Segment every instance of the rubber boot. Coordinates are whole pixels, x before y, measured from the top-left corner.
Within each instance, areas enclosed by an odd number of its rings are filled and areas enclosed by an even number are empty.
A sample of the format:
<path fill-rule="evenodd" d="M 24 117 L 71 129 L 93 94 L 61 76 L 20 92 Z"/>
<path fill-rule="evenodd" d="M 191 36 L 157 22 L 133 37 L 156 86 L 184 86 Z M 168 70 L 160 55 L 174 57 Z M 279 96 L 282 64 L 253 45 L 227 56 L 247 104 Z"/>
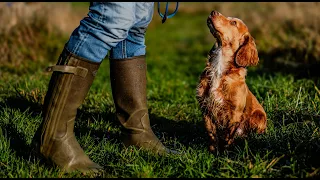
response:
<path fill-rule="evenodd" d="M 150 150 L 161 155 L 169 153 L 179 153 L 176 151 L 167 149 L 155 135 L 150 126 L 147 104 L 147 99 L 146 82 L 147 84 L 146 73 L 147 69 L 145 56 L 139 56 L 125 59 L 110 59 L 110 74 L 113 97 L 116 109 L 116 116 L 122 125 L 124 130 L 122 132 L 122 140 L 125 146 L 133 145 L 144 150 Z"/>
<path fill-rule="evenodd" d="M 80 146 L 75 137 L 74 132 L 74 126 L 77 110 L 84 100 L 94 79 L 96 73 L 101 63 L 94 63 L 73 54 L 64 49 L 56 66 L 48 67 L 47 71 L 53 71 L 50 81 L 47 93 L 45 97 L 43 111 L 43 120 L 42 124 L 38 130 L 38 134 L 36 133 L 35 138 L 40 142 L 40 146 L 38 150 L 43 156 L 67 172 L 78 170 L 84 173 L 91 172 L 101 172 L 102 167 L 91 161 Z"/>

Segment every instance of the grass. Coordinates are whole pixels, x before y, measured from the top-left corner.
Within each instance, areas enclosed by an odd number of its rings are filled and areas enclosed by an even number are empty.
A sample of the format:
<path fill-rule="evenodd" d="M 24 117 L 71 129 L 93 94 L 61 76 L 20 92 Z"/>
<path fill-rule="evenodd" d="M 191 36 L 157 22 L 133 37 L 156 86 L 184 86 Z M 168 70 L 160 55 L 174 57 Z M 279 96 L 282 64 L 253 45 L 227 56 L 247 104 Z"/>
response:
<path fill-rule="evenodd" d="M 87 97 L 78 111 L 75 132 L 77 139 L 90 158 L 104 167 L 105 173 L 100 177 L 175 177 L 180 178 L 241 177 L 248 178 L 264 177 L 320 177 L 320 164 L 317 158 L 320 152 L 320 80 L 312 71 L 309 63 L 319 61 L 308 56 L 308 61 L 302 61 L 306 71 L 297 71 L 287 64 L 283 65 L 276 61 L 269 62 L 276 56 L 271 51 L 284 48 L 286 41 L 274 46 L 260 36 L 263 31 L 252 24 L 251 26 L 257 33 L 253 35 L 256 39 L 261 61 L 258 67 L 248 67 L 247 85 L 264 107 L 268 117 L 268 131 L 262 135 L 252 135 L 245 140 L 237 139 L 235 145 L 225 152 L 211 153 L 207 152 L 207 137 L 195 95 L 198 78 L 205 65 L 206 54 L 215 42 L 206 26 L 206 19 L 210 10 L 202 12 L 188 12 L 188 8 L 182 6 L 177 15 L 162 24 L 156 12 L 146 34 L 148 73 L 148 92 L 147 96 L 152 128 L 166 146 L 185 152 L 185 154 L 178 156 L 172 155 L 160 157 L 134 148 L 124 148 L 119 140 L 120 126 L 114 117 L 115 110 L 112 97 L 109 76 L 109 63 L 107 57 L 103 62 Z M 42 47 L 45 51 L 41 56 L 30 57 L 21 52 L 23 58 L 16 65 L 15 58 L 0 64 L 0 177 L 25 177 L 92 177 L 76 172 L 65 174 L 55 167 L 48 165 L 42 160 L 30 154 L 32 138 L 41 121 L 41 109 L 50 76 L 42 70 L 49 65 L 53 65 L 69 35 L 62 31 L 49 31 L 44 28 L 37 36 L 40 43 L 51 37 L 54 41 L 46 42 Z M 297 62 L 294 52 L 283 50 L 277 59 Z M 232 5 L 227 3 L 226 6 L 213 4 L 216 9 Z M 293 33 L 291 39 L 302 37 Z M 30 51 L 38 51 L 32 46 L 28 46 Z M 315 27 L 309 27 L 310 32 L 316 31 Z M 256 13 L 264 8 L 257 8 Z M 269 48 L 260 45 L 267 44 Z M 31 28 L 37 26 L 29 24 Z M 81 6 L 76 4 L 73 8 Z"/>

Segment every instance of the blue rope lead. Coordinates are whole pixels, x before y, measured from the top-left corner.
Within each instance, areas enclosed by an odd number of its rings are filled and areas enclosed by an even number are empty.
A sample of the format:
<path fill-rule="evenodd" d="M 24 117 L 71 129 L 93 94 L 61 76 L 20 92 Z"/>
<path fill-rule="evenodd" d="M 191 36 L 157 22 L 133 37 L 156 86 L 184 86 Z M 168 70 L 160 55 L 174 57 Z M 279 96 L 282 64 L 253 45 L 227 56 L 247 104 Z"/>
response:
<path fill-rule="evenodd" d="M 179 2 L 176 2 L 176 7 L 175 11 L 171 14 L 168 15 L 168 10 L 169 2 L 166 2 L 166 7 L 164 15 L 160 12 L 160 2 L 158 2 L 158 13 L 162 19 L 162 23 L 164 23 L 168 17 L 169 18 L 170 18 L 174 16 L 177 12 L 179 4 Z"/>

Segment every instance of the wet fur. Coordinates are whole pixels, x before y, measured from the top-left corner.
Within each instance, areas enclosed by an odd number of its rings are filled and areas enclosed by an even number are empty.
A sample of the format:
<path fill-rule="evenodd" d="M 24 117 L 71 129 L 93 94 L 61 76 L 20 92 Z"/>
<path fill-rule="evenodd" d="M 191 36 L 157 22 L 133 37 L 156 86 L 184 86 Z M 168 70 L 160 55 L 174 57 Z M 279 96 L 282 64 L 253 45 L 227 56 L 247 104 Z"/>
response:
<path fill-rule="evenodd" d="M 236 19 L 241 26 L 234 30 L 235 32 L 227 32 L 225 36 L 223 30 L 231 31 L 228 25 L 229 21 L 235 19 L 223 17 L 219 12 L 213 15 L 208 17 L 208 22 L 215 23 L 215 28 L 213 33 L 219 42 L 210 50 L 204 71 L 201 73 L 199 83 L 197 89 L 197 98 L 202 111 L 205 126 L 209 136 L 209 150 L 214 151 L 219 147 L 224 148 L 232 144 L 236 136 L 245 137 L 252 131 L 263 133 L 266 128 L 266 114 L 263 108 L 249 89 L 245 82 L 245 78 L 247 74 L 247 66 L 257 65 L 259 59 L 253 39 L 249 33 L 247 28 L 241 20 Z M 241 35 L 241 37 L 232 37 Z M 219 31 L 218 36 L 216 31 Z"/>

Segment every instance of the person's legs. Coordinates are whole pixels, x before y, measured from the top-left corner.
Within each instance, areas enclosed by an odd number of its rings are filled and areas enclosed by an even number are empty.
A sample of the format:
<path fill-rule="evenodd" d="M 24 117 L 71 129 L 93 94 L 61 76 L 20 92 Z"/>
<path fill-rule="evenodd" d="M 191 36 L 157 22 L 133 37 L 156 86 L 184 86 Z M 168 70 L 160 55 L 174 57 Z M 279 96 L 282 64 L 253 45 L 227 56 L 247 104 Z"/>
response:
<path fill-rule="evenodd" d="M 116 47 L 112 48 L 110 54 L 110 75 L 113 97 L 116 108 L 117 118 L 121 123 L 123 127 L 122 138 L 123 143 L 127 146 L 133 145 L 146 150 L 151 150 L 156 153 L 162 154 L 171 152 L 175 152 L 166 148 L 155 135 L 150 126 L 147 103 L 147 93 L 146 89 L 147 77 L 146 79 L 147 66 L 145 56 L 146 53 L 145 38 L 146 29 L 152 18 L 153 12 L 153 3 L 136 3 L 136 22 L 130 30 L 127 38 L 119 43 Z"/>
<path fill-rule="evenodd" d="M 92 162 L 84 152 L 75 138 L 73 130 L 78 107 L 81 105 L 87 94 L 97 72 L 101 62 L 105 57 L 110 49 L 115 46 L 121 41 L 127 38 L 129 30 L 135 23 L 135 3 L 114 3 L 107 2 L 103 3 L 93 3 L 90 7 L 90 11 L 87 17 L 82 20 L 79 27 L 75 29 L 59 58 L 56 66 L 50 67 L 49 70 L 54 71 L 51 77 L 44 103 L 43 116 L 43 121 L 35 136 L 35 141 L 40 143 L 39 151 L 45 158 L 49 159 L 55 164 L 67 171 L 74 170 L 79 170 L 85 172 L 101 168 L 100 166 Z"/>
<path fill-rule="evenodd" d="M 135 14 L 136 10 L 136 3 L 132 2 L 122 2 L 118 3 L 110 2 L 93 2 L 89 9 L 88 17 L 86 17 L 80 22 L 80 26 L 74 30 L 66 46 L 67 49 L 74 54 L 92 61 L 97 62 L 101 62 L 105 57 L 110 49 L 114 47 L 120 42 L 126 39 L 128 35 L 130 29 L 134 24 L 136 20 Z"/>
<path fill-rule="evenodd" d="M 114 47 L 111 49 L 110 54 L 110 59 L 120 59 L 129 58 L 137 56 L 145 55 L 146 53 L 145 36 L 148 26 L 152 19 L 153 15 L 154 8 L 154 3 L 152 2 L 140 2 L 135 4 L 135 13 L 134 15 L 135 19 L 135 23 L 129 31 L 128 34 L 127 38 L 119 43 Z"/>

